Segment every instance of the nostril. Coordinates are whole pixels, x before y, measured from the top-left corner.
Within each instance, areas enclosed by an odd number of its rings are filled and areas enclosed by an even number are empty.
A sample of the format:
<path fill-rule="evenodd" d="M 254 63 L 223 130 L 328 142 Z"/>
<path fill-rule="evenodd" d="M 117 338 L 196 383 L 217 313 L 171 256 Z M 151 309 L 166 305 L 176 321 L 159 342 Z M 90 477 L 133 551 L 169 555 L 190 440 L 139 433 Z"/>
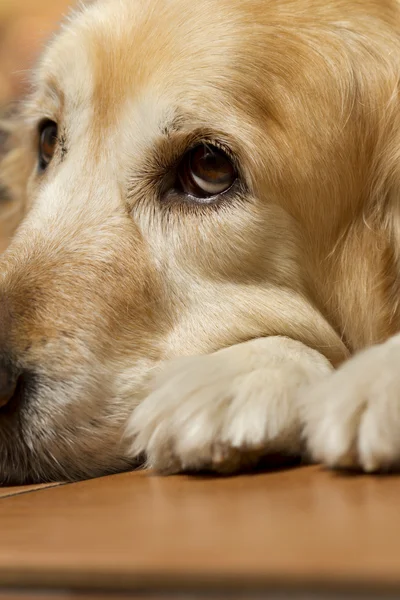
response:
<path fill-rule="evenodd" d="M 20 374 L 12 368 L 1 366 L 0 369 L 0 408 L 2 408 L 8 404 L 14 396 L 17 386 Z"/>

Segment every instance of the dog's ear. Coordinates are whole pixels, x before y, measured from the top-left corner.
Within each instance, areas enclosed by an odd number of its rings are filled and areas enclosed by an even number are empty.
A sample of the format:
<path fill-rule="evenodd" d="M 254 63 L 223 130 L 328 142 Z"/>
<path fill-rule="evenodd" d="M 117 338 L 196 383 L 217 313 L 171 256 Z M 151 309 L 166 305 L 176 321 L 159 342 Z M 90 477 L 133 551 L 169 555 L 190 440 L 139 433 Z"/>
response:
<path fill-rule="evenodd" d="M 7 182 L 8 178 L 7 167 L 10 151 L 11 153 L 12 139 L 15 125 L 9 114 L 0 118 L 0 204 L 3 205 L 11 200 L 11 192 L 8 188 Z"/>
<path fill-rule="evenodd" d="M 27 142 L 24 120 L 20 116 L 18 111 L 13 111 L 0 119 L 0 251 L 3 249 L 19 224 L 23 217 L 26 205 L 26 195 L 28 180 L 33 168 L 34 158 Z"/>
<path fill-rule="evenodd" d="M 0 121 L 0 165 L 6 151 L 6 148 L 8 135 L 7 131 L 2 127 L 2 123 Z M 7 198 L 7 191 L 6 186 L 2 183 L 0 177 L 0 203 L 3 203 Z M 1 171 L 0 174 L 1 176 Z"/>

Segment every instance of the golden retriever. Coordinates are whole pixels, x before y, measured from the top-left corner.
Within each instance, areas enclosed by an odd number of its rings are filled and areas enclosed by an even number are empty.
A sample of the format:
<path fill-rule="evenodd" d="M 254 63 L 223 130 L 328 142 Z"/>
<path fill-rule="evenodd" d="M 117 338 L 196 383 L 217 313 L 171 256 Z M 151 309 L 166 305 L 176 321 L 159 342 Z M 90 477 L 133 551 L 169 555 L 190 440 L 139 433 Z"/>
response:
<path fill-rule="evenodd" d="M 49 44 L 32 76 L 32 92 L 8 123 L 8 149 L 1 166 L 2 185 L 13 200 L 16 221 L 24 217 L 1 261 L 0 480 L 10 482 L 84 478 L 127 469 L 144 454 L 149 465 L 162 472 L 209 470 L 229 473 L 255 464 L 261 457 L 278 454 L 308 457 L 335 467 L 352 466 L 371 471 L 393 468 L 400 463 L 400 337 L 390 337 L 400 330 L 399 288 L 400 260 L 400 4 L 393 0 L 96 0 L 80 5 Z"/>

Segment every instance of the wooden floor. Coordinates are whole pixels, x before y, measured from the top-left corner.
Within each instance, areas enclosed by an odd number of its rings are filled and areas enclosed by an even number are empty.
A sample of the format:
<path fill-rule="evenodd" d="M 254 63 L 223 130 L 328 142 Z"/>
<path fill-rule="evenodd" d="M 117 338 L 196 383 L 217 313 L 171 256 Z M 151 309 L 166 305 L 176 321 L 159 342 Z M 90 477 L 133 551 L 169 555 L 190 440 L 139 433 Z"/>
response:
<path fill-rule="evenodd" d="M 313 592 L 317 598 L 346 591 L 353 598 L 355 591 L 366 593 L 400 593 L 400 477 L 378 477 L 337 475 L 317 467 L 304 467 L 285 471 L 228 478 L 159 477 L 147 472 L 130 473 L 81 483 L 43 488 L 5 488 L 0 493 L 0 589 L 20 590 L 23 598 L 28 591 L 53 591 L 55 597 L 73 597 L 79 592 L 129 592 L 130 596 L 177 597 L 180 592 L 185 598 L 238 596 L 251 598 L 274 597 L 285 591 L 298 597 Z"/>

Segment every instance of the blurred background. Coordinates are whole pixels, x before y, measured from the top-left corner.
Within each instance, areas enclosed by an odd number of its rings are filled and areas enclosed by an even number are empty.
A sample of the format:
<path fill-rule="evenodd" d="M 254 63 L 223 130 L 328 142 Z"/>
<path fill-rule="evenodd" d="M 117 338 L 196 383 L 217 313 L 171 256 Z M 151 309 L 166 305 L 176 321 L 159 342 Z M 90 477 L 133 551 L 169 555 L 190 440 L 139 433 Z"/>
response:
<path fill-rule="evenodd" d="M 33 64 L 45 42 L 49 37 L 67 8 L 71 4 L 71 0 L 0 0 L 0 109 L 6 106 L 21 95 L 26 87 L 26 71 Z"/>

